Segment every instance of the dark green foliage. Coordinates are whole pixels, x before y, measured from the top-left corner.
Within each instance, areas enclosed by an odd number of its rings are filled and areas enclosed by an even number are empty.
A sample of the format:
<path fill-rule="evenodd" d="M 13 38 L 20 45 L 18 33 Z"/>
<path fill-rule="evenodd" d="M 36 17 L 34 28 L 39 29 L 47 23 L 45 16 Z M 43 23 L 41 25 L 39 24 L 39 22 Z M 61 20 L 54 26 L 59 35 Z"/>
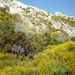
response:
<path fill-rule="evenodd" d="M 72 36 L 71 39 L 73 41 L 75 41 L 75 36 Z"/>
<path fill-rule="evenodd" d="M 11 46 L 10 42 L 10 38 L 12 37 L 10 37 L 14 32 L 14 27 L 15 25 L 13 19 L 10 17 L 14 17 L 5 11 L 10 10 L 9 9 L 6 5 L 5 7 L 1 8 L 4 10 L 6 10 L 1 12 L 0 13 L 0 42 L 1 50 L 5 51 L 10 50 L 10 46 Z M 5 8 L 6 9 L 4 9 L 4 8 Z"/>
<path fill-rule="evenodd" d="M 11 48 L 13 45 L 14 44 L 18 44 L 24 46 L 25 46 L 26 42 L 26 35 L 25 34 L 21 32 L 15 33 L 14 31 L 16 23 L 17 20 L 18 22 L 18 15 L 16 14 L 12 14 L 12 15 L 8 13 L 7 14 L 8 7 L 7 6 L 0 9 L 6 10 L 5 11 L 1 11 L 0 14 L 0 51 L 7 52 L 11 52 Z M 15 22 L 13 21 L 16 20 Z M 5 8 L 6 9 L 4 9 L 4 8 Z M 29 44 L 29 43 L 28 42 L 28 44 Z"/>

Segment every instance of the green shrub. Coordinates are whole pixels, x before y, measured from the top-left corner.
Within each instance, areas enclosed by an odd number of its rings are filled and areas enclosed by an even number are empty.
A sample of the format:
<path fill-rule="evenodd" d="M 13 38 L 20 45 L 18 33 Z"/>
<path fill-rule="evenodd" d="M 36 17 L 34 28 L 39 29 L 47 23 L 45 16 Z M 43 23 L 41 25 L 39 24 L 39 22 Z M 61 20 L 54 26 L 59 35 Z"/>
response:
<path fill-rule="evenodd" d="M 53 75 L 70 75 L 70 72 L 65 68 L 59 65 L 58 64 L 55 70 L 54 69 Z"/>

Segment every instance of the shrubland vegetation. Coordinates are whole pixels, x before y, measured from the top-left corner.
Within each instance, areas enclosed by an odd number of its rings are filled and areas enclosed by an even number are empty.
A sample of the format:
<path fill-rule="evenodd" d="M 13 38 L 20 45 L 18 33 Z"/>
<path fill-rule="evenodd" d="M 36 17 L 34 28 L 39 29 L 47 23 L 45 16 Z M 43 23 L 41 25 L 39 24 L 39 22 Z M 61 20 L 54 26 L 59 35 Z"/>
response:
<path fill-rule="evenodd" d="M 3 75 L 47 75 L 45 74 L 50 75 L 74 75 L 75 73 L 75 59 L 74 61 L 75 57 L 75 42 L 66 42 L 68 43 L 61 44 L 57 46 L 56 45 L 54 46 L 49 45 L 44 51 L 39 53 L 33 57 L 33 59 L 28 58 L 28 55 L 23 61 L 21 60 L 22 56 L 19 56 L 17 59 L 15 54 L 4 53 L 0 53 L 0 74 Z"/>
<path fill-rule="evenodd" d="M 65 32 L 61 33 L 62 32 L 58 33 L 59 31 L 59 30 L 52 27 L 51 26 L 51 22 L 49 21 L 46 23 L 48 27 L 48 31 L 41 35 L 42 34 L 34 34 L 32 35 L 28 38 L 26 34 L 23 32 L 15 32 L 15 27 L 18 21 L 19 23 L 21 20 L 19 15 L 15 13 L 16 14 L 10 14 L 9 12 L 10 10 L 8 6 L 4 6 L 6 7 L 0 7 L 0 75 L 74 75 L 75 73 L 75 42 L 67 42 L 67 34 Z M 75 37 L 74 36 L 70 39 L 73 41 L 75 41 Z M 48 16 L 43 13 L 41 14 L 46 16 Z M 35 24 L 37 22 L 31 22 Z M 43 21 L 42 18 L 41 21 Z M 31 29 L 30 27 L 29 29 Z M 67 43 L 64 43 L 65 42 Z"/>

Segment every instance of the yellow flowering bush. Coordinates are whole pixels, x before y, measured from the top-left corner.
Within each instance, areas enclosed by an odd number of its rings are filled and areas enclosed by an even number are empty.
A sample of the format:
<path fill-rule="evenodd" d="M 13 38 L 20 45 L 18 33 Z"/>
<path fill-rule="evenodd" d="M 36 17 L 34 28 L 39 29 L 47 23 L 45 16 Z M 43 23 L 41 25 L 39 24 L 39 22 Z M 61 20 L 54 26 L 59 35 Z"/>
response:
<path fill-rule="evenodd" d="M 1 53 L 0 54 L 0 75 L 74 75 L 75 73 L 75 42 L 65 42 L 67 43 L 60 44 L 56 46 L 57 45 L 53 46 L 49 45 L 43 52 L 41 52 L 34 56 L 34 58 L 32 60 L 27 58 L 23 61 L 19 60 L 21 59 L 21 56 L 19 56 L 19 59 L 18 57 L 16 61 L 15 57 L 17 57 L 13 54 L 11 54 L 5 53 L 7 54 Z"/>
<path fill-rule="evenodd" d="M 74 61 L 75 57 L 75 42 L 66 42 L 68 43 L 61 44 L 57 46 L 53 46 L 52 50 L 51 48 L 50 50 L 48 45 L 48 48 L 42 53 L 37 54 L 39 55 L 34 56 L 33 65 L 37 66 L 38 75 L 43 75 L 47 74 L 50 75 L 57 74 L 58 75 L 59 73 L 59 72 L 63 75 L 71 74 L 75 74 L 75 59 Z"/>

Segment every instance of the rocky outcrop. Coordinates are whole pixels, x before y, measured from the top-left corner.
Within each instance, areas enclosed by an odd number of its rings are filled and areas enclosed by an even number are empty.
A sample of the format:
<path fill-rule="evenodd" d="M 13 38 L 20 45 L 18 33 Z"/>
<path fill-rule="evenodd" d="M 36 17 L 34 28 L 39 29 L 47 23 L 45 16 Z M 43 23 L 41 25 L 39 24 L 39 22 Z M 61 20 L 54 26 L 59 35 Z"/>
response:
<path fill-rule="evenodd" d="M 23 47 L 20 45 L 14 44 L 11 49 L 12 53 L 22 54 L 25 53 L 25 47 Z"/>

